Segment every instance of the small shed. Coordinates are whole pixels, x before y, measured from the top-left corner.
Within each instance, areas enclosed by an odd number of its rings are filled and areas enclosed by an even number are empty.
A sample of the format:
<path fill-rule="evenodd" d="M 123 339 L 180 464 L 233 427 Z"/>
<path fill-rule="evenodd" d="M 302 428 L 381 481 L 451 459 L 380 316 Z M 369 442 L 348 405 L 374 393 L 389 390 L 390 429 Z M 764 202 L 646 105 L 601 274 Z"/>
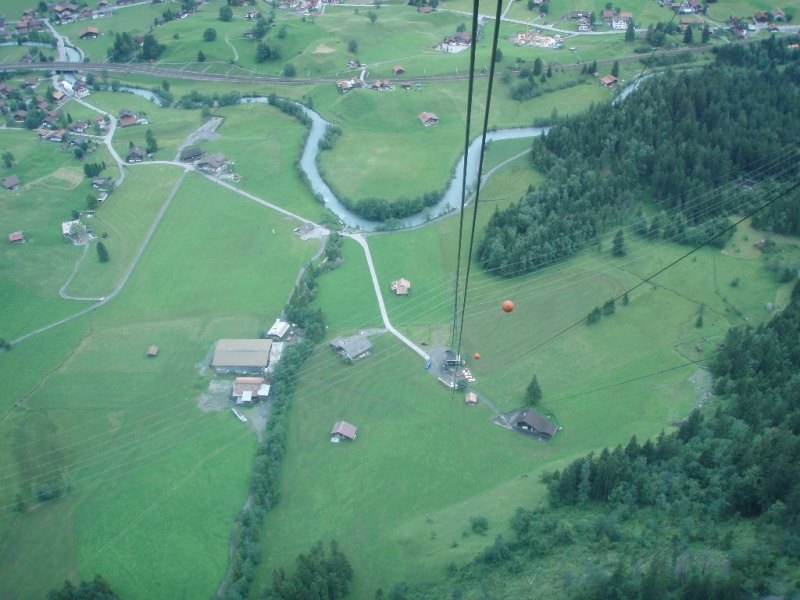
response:
<path fill-rule="evenodd" d="M 465 404 L 469 406 L 477 405 L 478 401 L 478 397 L 476 393 L 472 391 L 470 391 L 466 393 L 465 400 Z"/>
<path fill-rule="evenodd" d="M 23 232 L 19 231 L 12 233 L 8 235 L 8 239 L 10 243 L 20 243 L 24 242 L 24 236 Z"/>
<path fill-rule="evenodd" d="M 149 346 L 146 352 L 146 356 L 149 357 L 154 357 L 158 356 L 159 350 L 158 346 L 152 345 L 150 346 Z"/>
<path fill-rule="evenodd" d="M 337 421 L 334 425 L 331 434 L 331 442 L 338 443 L 344 439 L 355 440 L 357 433 L 357 427 L 345 421 Z"/>
<path fill-rule="evenodd" d="M 411 288 L 411 284 L 410 280 L 404 279 L 402 278 L 392 282 L 390 287 L 391 291 L 397 295 L 408 295 Z"/>
<path fill-rule="evenodd" d="M 423 112 L 418 115 L 418 118 L 422 124 L 426 127 L 433 126 L 439 122 L 439 117 L 434 113 L 427 112 Z"/>
<path fill-rule="evenodd" d="M 8 190 L 16 190 L 21 184 L 20 180 L 17 175 L 11 175 L 4 178 L 3 183 L 3 187 Z"/>
<path fill-rule="evenodd" d="M 267 333 L 266 337 L 275 341 L 280 341 L 286 338 L 290 331 L 290 324 L 279 319 L 276 319 L 275 323 L 271 327 Z"/>
<path fill-rule="evenodd" d="M 403 66 L 399 65 L 395 65 L 394 67 L 393 65 L 393 73 L 396 75 L 402 74 L 405 72 L 405 68 Z"/>

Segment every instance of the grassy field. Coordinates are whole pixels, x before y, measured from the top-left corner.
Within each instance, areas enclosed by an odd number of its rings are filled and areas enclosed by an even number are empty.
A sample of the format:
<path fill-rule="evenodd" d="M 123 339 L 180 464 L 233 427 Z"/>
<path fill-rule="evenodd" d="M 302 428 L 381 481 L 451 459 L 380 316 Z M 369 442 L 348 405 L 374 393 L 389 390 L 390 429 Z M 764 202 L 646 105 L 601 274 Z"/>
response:
<path fill-rule="evenodd" d="M 11 598 L 39 597 L 68 577 L 88 578 L 101 571 L 126 598 L 163 596 L 192 599 L 211 595 L 227 567 L 227 540 L 233 517 L 244 501 L 256 436 L 228 413 L 203 413 L 196 404 L 211 379 L 196 367 L 219 337 L 253 336 L 279 313 L 298 269 L 316 249 L 316 242 L 302 242 L 290 232 L 295 224 L 198 176 L 190 176 L 184 183 L 123 292 L 112 303 L 87 316 L 25 342 L 0 357 L 0 378 L 14 383 L 3 388 L 0 436 L 5 451 L 0 466 L 1 488 L 0 596 Z M 123 205 L 113 212 L 109 203 L 105 217 L 132 248 L 146 218 L 135 219 Z M 66 495 L 15 517 L 16 494 L 31 505 L 42 483 L 59 484 Z M 159 167 L 140 167 L 153 179 L 166 181 L 175 176 Z M 145 359 L 143 350 L 152 343 L 162 348 L 156 360 Z M 140 210 L 152 213 L 159 203 L 143 198 Z M 197 564 L 204 564 L 203 573 L 189 575 Z M 124 200 L 122 187 L 109 202 Z M 23 376 L 12 375 L 24 363 Z"/>
<path fill-rule="evenodd" d="M 61 232 L 61 222 L 71 220 L 72 210 L 85 208 L 88 191 L 80 163 L 75 160 L 71 152 L 62 152 L 57 144 L 39 141 L 33 132 L 20 129 L 6 129 L 0 132 L 0 151 L 11 150 L 18 164 L 12 168 L 0 167 L 0 176 L 4 178 L 13 173 L 20 178 L 22 184 L 17 191 L 0 190 L 0 221 L 4 226 L 2 233 L 4 239 L 0 249 L 0 292 L 4 300 L 0 309 L 0 336 L 9 339 L 75 311 L 75 305 L 63 302 L 58 295 L 58 290 L 66 281 L 80 253 L 79 249 L 64 242 Z M 17 230 L 24 232 L 26 240 L 25 244 L 9 245 L 4 237 Z"/>
<path fill-rule="evenodd" d="M 543 411 L 564 428 L 550 445 L 537 444 L 488 423 L 493 415 L 486 405 L 466 409 L 460 396 L 442 388 L 409 350 L 387 336 L 374 337 L 374 353 L 356 365 L 345 365 L 324 346 L 306 368 L 290 421 L 289 446 L 283 468 L 282 502 L 266 519 L 265 562 L 256 583 L 267 583 L 273 568 L 290 566 L 294 556 L 319 539 L 336 538 L 356 569 L 354 597 L 367 597 L 400 581 L 435 580 L 451 562 L 465 563 L 489 542 L 469 532 L 469 517 L 482 514 L 490 518 L 490 537 L 506 531 L 505 524 L 517 506 L 534 506 L 545 498 L 538 474 L 560 467 L 574 456 L 628 440 L 653 436 L 697 405 L 705 388 L 688 381 L 699 368 L 686 362 L 709 357 L 729 326 L 766 320 L 766 302 L 779 302 L 785 293 L 750 250 L 757 233 L 744 228 L 724 251 L 705 249 L 631 293 L 628 307 L 618 301 L 616 313 L 590 328 L 580 322 L 593 307 L 619 294 L 686 252 L 686 247 L 640 242 L 628 235 L 629 253 L 624 258 L 611 257 L 609 236 L 598 251 L 589 251 L 532 275 L 502 280 L 485 275 L 473 264 L 461 351 L 464 355 L 482 354 L 469 364 L 478 381 L 472 386 L 506 411 L 524 404 L 522 391 L 535 372 L 545 393 Z M 451 324 L 458 218 L 449 218 L 414 231 L 370 236 L 369 241 L 392 322 L 419 343 L 446 344 Z M 319 302 L 324 311 L 332 310 L 331 328 L 349 332 L 374 326 L 374 296 L 350 283 L 364 267 L 362 258 L 347 251 L 344 265 L 321 279 Z M 502 207 L 524 192 L 521 182 L 531 180 L 530 165 L 522 157 L 484 189 L 484 197 Z M 360 427 L 353 444 L 331 445 L 327 435 L 333 422 L 342 418 Z M 412 279 L 412 295 L 403 298 L 388 294 L 388 282 L 399 277 Z M 514 313 L 504 314 L 499 307 L 505 297 L 516 301 Z M 515 148 L 500 148 L 489 163 L 514 154 Z M 353 290 L 342 312 L 342 290 Z M 480 210 L 478 230 L 491 212 Z M 703 305 L 704 327 L 694 324 Z M 739 287 L 729 285 L 738 276 Z"/>
<path fill-rule="evenodd" d="M 379 92 L 360 90 L 341 95 L 332 87 L 318 90 L 313 96 L 315 106 L 327 106 L 323 114 L 342 128 L 343 132 L 334 149 L 321 155 L 320 163 L 326 178 L 342 196 L 357 199 L 371 195 L 391 199 L 399 196 L 398 190 L 409 196 L 444 189 L 452 169 L 463 152 L 463 141 L 466 113 L 466 82 L 438 83 L 425 84 L 422 92 L 410 91 Z M 500 127 L 530 125 L 537 119 L 548 118 L 555 110 L 562 115 L 580 112 L 591 104 L 609 97 L 609 91 L 593 83 L 544 95 L 528 102 L 520 103 L 510 100 L 503 84 L 495 87 L 490 125 Z M 473 107 L 473 124 L 481 123 L 484 108 L 485 82 L 478 82 Z M 434 112 L 441 118 L 435 127 L 423 127 L 416 117 L 421 111 Z"/>

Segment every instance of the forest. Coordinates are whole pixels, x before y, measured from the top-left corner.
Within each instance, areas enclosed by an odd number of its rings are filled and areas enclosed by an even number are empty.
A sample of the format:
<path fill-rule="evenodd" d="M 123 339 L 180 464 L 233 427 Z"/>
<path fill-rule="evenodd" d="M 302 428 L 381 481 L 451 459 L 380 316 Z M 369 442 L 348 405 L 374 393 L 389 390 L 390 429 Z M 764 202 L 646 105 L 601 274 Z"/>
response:
<path fill-rule="evenodd" d="M 526 195 L 516 203 L 492 215 L 479 244 L 478 257 L 486 270 L 506 277 L 526 273 L 579 251 L 611 227 L 650 213 L 658 217 L 657 228 L 647 224 L 648 236 L 695 245 L 722 232 L 728 225 L 722 217 L 766 204 L 765 188 L 785 186 L 797 176 L 798 155 L 797 140 L 800 133 L 800 49 L 788 47 L 797 44 L 800 38 L 772 39 L 761 43 L 719 50 L 714 64 L 680 73 L 669 71 L 642 80 L 637 90 L 620 101 L 591 107 L 587 113 L 560 121 L 547 134 L 535 140 L 530 154 L 535 168 L 547 176 L 540 188 L 529 187 Z M 757 214 L 757 226 L 785 233 L 800 233 L 796 192 L 782 197 Z"/>
<path fill-rule="evenodd" d="M 765 325 L 730 330 L 711 364 L 716 397 L 710 410 L 696 410 L 673 430 L 641 444 L 634 436 L 628 444 L 578 458 L 565 468 L 542 476 L 548 488 L 549 505 L 538 509 L 518 508 L 510 522 L 510 540 L 500 535 L 466 566 L 452 566 L 442 581 L 434 584 L 399 583 L 385 595 L 382 590 L 375 596 L 394 600 L 474 597 L 491 598 L 522 597 L 511 582 L 531 580 L 529 575 L 547 566 L 550 582 L 560 588 L 562 597 L 582 600 L 607 599 L 726 599 L 795 596 L 800 588 L 800 429 L 800 283 L 794 286 L 789 306 Z"/>

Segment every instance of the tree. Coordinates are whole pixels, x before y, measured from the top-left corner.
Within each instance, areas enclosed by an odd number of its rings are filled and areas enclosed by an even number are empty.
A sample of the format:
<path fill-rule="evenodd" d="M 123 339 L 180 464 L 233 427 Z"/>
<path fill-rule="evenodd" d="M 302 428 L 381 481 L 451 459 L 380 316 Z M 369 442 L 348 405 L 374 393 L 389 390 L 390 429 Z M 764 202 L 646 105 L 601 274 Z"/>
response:
<path fill-rule="evenodd" d="M 629 297 L 628 292 L 625 292 L 623 296 L 623 305 L 626 306 L 629 304 Z"/>
<path fill-rule="evenodd" d="M 534 375 L 531 380 L 527 387 L 525 395 L 525 399 L 527 404 L 535 405 L 539 403 L 542 397 L 542 392 L 537 379 L 536 375 Z"/>
<path fill-rule="evenodd" d="M 590 325 L 595 323 L 599 321 L 602 315 L 601 311 L 599 307 L 595 307 L 587 316 L 587 324 Z"/>
<path fill-rule="evenodd" d="M 199 63 L 205 62 L 206 58 L 204 53 L 200 50 L 197 55 L 197 62 L 201 62 Z"/>
<path fill-rule="evenodd" d="M 625 243 L 623 231 L 621 229 L 617 231 L 613 240 L 613 244 L 612 253 L 614 256 L 621 257 L 626 255 L 627 251 Z"/>
<path fill-rule="evenodd" d="M 619 64 L 617 60 L 615 60 L 613 64 L 611 69 L 610 74 L 615 77 L 619 77 Z"/>
<path fill-rule="evenodd" d="M 534 76 L 538 76 L 542 74 L 543 70 L 543 61 L 539 58 L 537 57 L 534 62 L 533 67 L 532 73 Z"/>
<path fill-rule="evenodd" d="M 625 42 L 634 42 L 636 39 L 636 33 L 633 22 L 633 21 L 629 19 L 625 35 Z"/>
<path fill-rule="evenodd" d="M 278 39 L 283 39 L 286 37 L 287 33 L 287 29 L 285 25 L 282 25 L 279 29 L 276 35 Z"/>
<path fill-rule="evenodd" d="M 705 23 L 702 29 L 701 40 L 703 44 L 707 44 L 709 40 L 711 35 L 710 29 L 707 23 Z"/>
<path fill-rule="evenodd" d="M 256 52 L 256 61 L 260 63 L 270 60 L 275 60 L 279 59 L 281 55 L 280 48 L 276 45 L 261 42 L 257 45 Z"/>
<path fill-rule="evenodd" d="M 286 63 L 284 66 L 283 71 L 283 75 L 286 77 L 294 77 L 296 74 L 296 69 L 292 63 Z"/>
<path fill-rule="evenodd" d="M 470 524 L 471 530 L 475 533 L 479 535 L 485 535 L 489 527 L 489 523 L 487 518 L 483 516 L 474 516 L 470 518 Z"/>
<path fill-rule="evenodd" d="M 686 29 L 684 33 L 683 43 L 686 44 L 692 44 L 693 42 L 693 29 L 691 25 L 687 25 Z"/>
<path fill-rule="evenodd" d="M 465 32 L 466 30 L 466 25 L 465 23 L 461 23 L 457 26 L 456 31 L 459 33 Z"/>
<path fill-rule="evenodd" d="M 702 328 L 704 323 L 703 316 L 701 312 L 697 317 L 695 322 L 695 326 L 698 328 Z"/>
<path fill-rule="evenodd" d="M 2 155 L 2 159 L 4 164 L 7 168 L 12 168 L 15 164 L 15 158 L 13 154 L 9 151 L 5 151 Z"/>
<path fill-rule="evenodd" d="M 166 92 L 169 92 L 170 88 L 170 84 L 168 80 L 164 79 L 161 84 L 162 89 Z"/>
<path fill-rule="evenodd" d="M 377 13 L 374 13 L 376 12 L 369 10 L 371 11 L 368 11 L 367 15 L 371 23 L 373 24 L 377 21 L 378 17 Z"/>
<path fill-rule="evenodd" d="M 102 241 L 97 243 L 96 251 L 97 249 L 98 258 L 101 263 L 109 262 L 109 255 L 107 249 Z"/>
<path fill-rule="evenodd" d="M 94 210 L 98 207 L 99 203 L 98 197 L 95 194 L 91 193 L 86 196 L 87 206 L 88 210 Z"/>
<path fill-rule="evenodd" d="M 103 577 L 96 574 L 91 582 L 87 582 L 81 581 L 77 588 L 69 581 L 65 581 L 63 586 L 59 589 L 53 589 L 48 592 L 47 598 L 50 600 L 119 600 L 119 596 L 112 590 L 110 586 Z"/>
<path fill-rule="evenodd" d="M 358 51 L 358 44 L 357 40 L 353 39 L 351 39 L 348 43 L 348 49 L 350 53 L 356 54 Z"/>
<path fill-rule="evenodd" d="M 48 11 L 48 8 L 46 3 L 44 0 L 40 0 L 40 1 L 37 6 L 37 13 L 42 16 L 47 15 Z"/>
<path fill-rule="evenodd" d="M 608 316 L 614 314 L 616 307 L 614 297 L 604 303 L 602 311 L 604 315 Z"/>
<path fill-rule="evenodd" d="M 204 30 L 203 37 L 204 41 L 209 42 L 211 42 L 215 40 L 217 36 L 217 31 L 213 28 L 210 27 Z"/>
<path fill-rule="evenodd" d="M 501 49 L 497 47 L 495 55 L 495 62 L 500 63 L 503 59 L 503 54 Z"/>
<path fill-rule="evenodd" d="M 224 22 L 228 22 L 232 20 L 233 16 L 233 12 L 230 6 L 225 5 L 219 8 L 219 16 L 220 20 Z"/>
<path fill-rule="evenodd" d="M 142 59 L 147 60 L 157 60 L 166 48 L 166 45 L 159 43 L 156 39 L 154 35 L 149 33 L 144 36 L 142 48 Z"/>
<path fill-rule="evenodd" d="M 146 132 L 146 149 L 148 154 L 152 154 L 158 151 L 158 147 L 157 141 L 154 135 L 149 128 Z"/>

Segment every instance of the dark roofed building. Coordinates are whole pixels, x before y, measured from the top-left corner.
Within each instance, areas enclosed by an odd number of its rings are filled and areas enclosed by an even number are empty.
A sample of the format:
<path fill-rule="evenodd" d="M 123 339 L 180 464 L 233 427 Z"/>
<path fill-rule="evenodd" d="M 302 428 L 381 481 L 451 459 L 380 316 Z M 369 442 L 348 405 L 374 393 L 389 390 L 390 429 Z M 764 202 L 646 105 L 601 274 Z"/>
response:
<path fill-rule="evenodd" d="M 126 159 L 128 163 L 135 163 L 142 162 L 146 157 L 146 149 L 139 147 L 132 147 L 129 152 Z"/>
<path fill-rule="evenodd" d="M 203 156 L 204 152 L 199 146 L 193 145 L 189 145 L 182 149 L 178 158 L 182 161 L 187 162 L 195 160 Z"/>
<path fill-rule="evenodd" d="M 272 341 L 265 339 L 220 339 L 216 344 L 211 366 L 219 373 L 261 374 L 269 363 L 269 358 Z"/>
<path fill-rule="evenodd" d="M 535 410 L 531 409 L 525 409 L 518 414 L 515 423 L 516 427 L 524 431 L 539 435 L 545 439 L 551 439 L 555 434 L 558 429 L 556 425 L 550 422 Z"/>
<path fill-rule="evenodd" d="M 336 338 L 330 342 L 330 346 L 336 350 L 339 354 L 351 362 L 363 358 L 368 355 L 372 348 L 372 344 L 366 336 L 362 335 L 356 335 L 346 338 Z"/>
<path fill-rule="evenodd" d="M 357 433 L 357 427 L 344 421 L 339 421 L 335 423 L 331 432 L 331 442 L 337 443 L 344 439 L 355 440 Z"/>

